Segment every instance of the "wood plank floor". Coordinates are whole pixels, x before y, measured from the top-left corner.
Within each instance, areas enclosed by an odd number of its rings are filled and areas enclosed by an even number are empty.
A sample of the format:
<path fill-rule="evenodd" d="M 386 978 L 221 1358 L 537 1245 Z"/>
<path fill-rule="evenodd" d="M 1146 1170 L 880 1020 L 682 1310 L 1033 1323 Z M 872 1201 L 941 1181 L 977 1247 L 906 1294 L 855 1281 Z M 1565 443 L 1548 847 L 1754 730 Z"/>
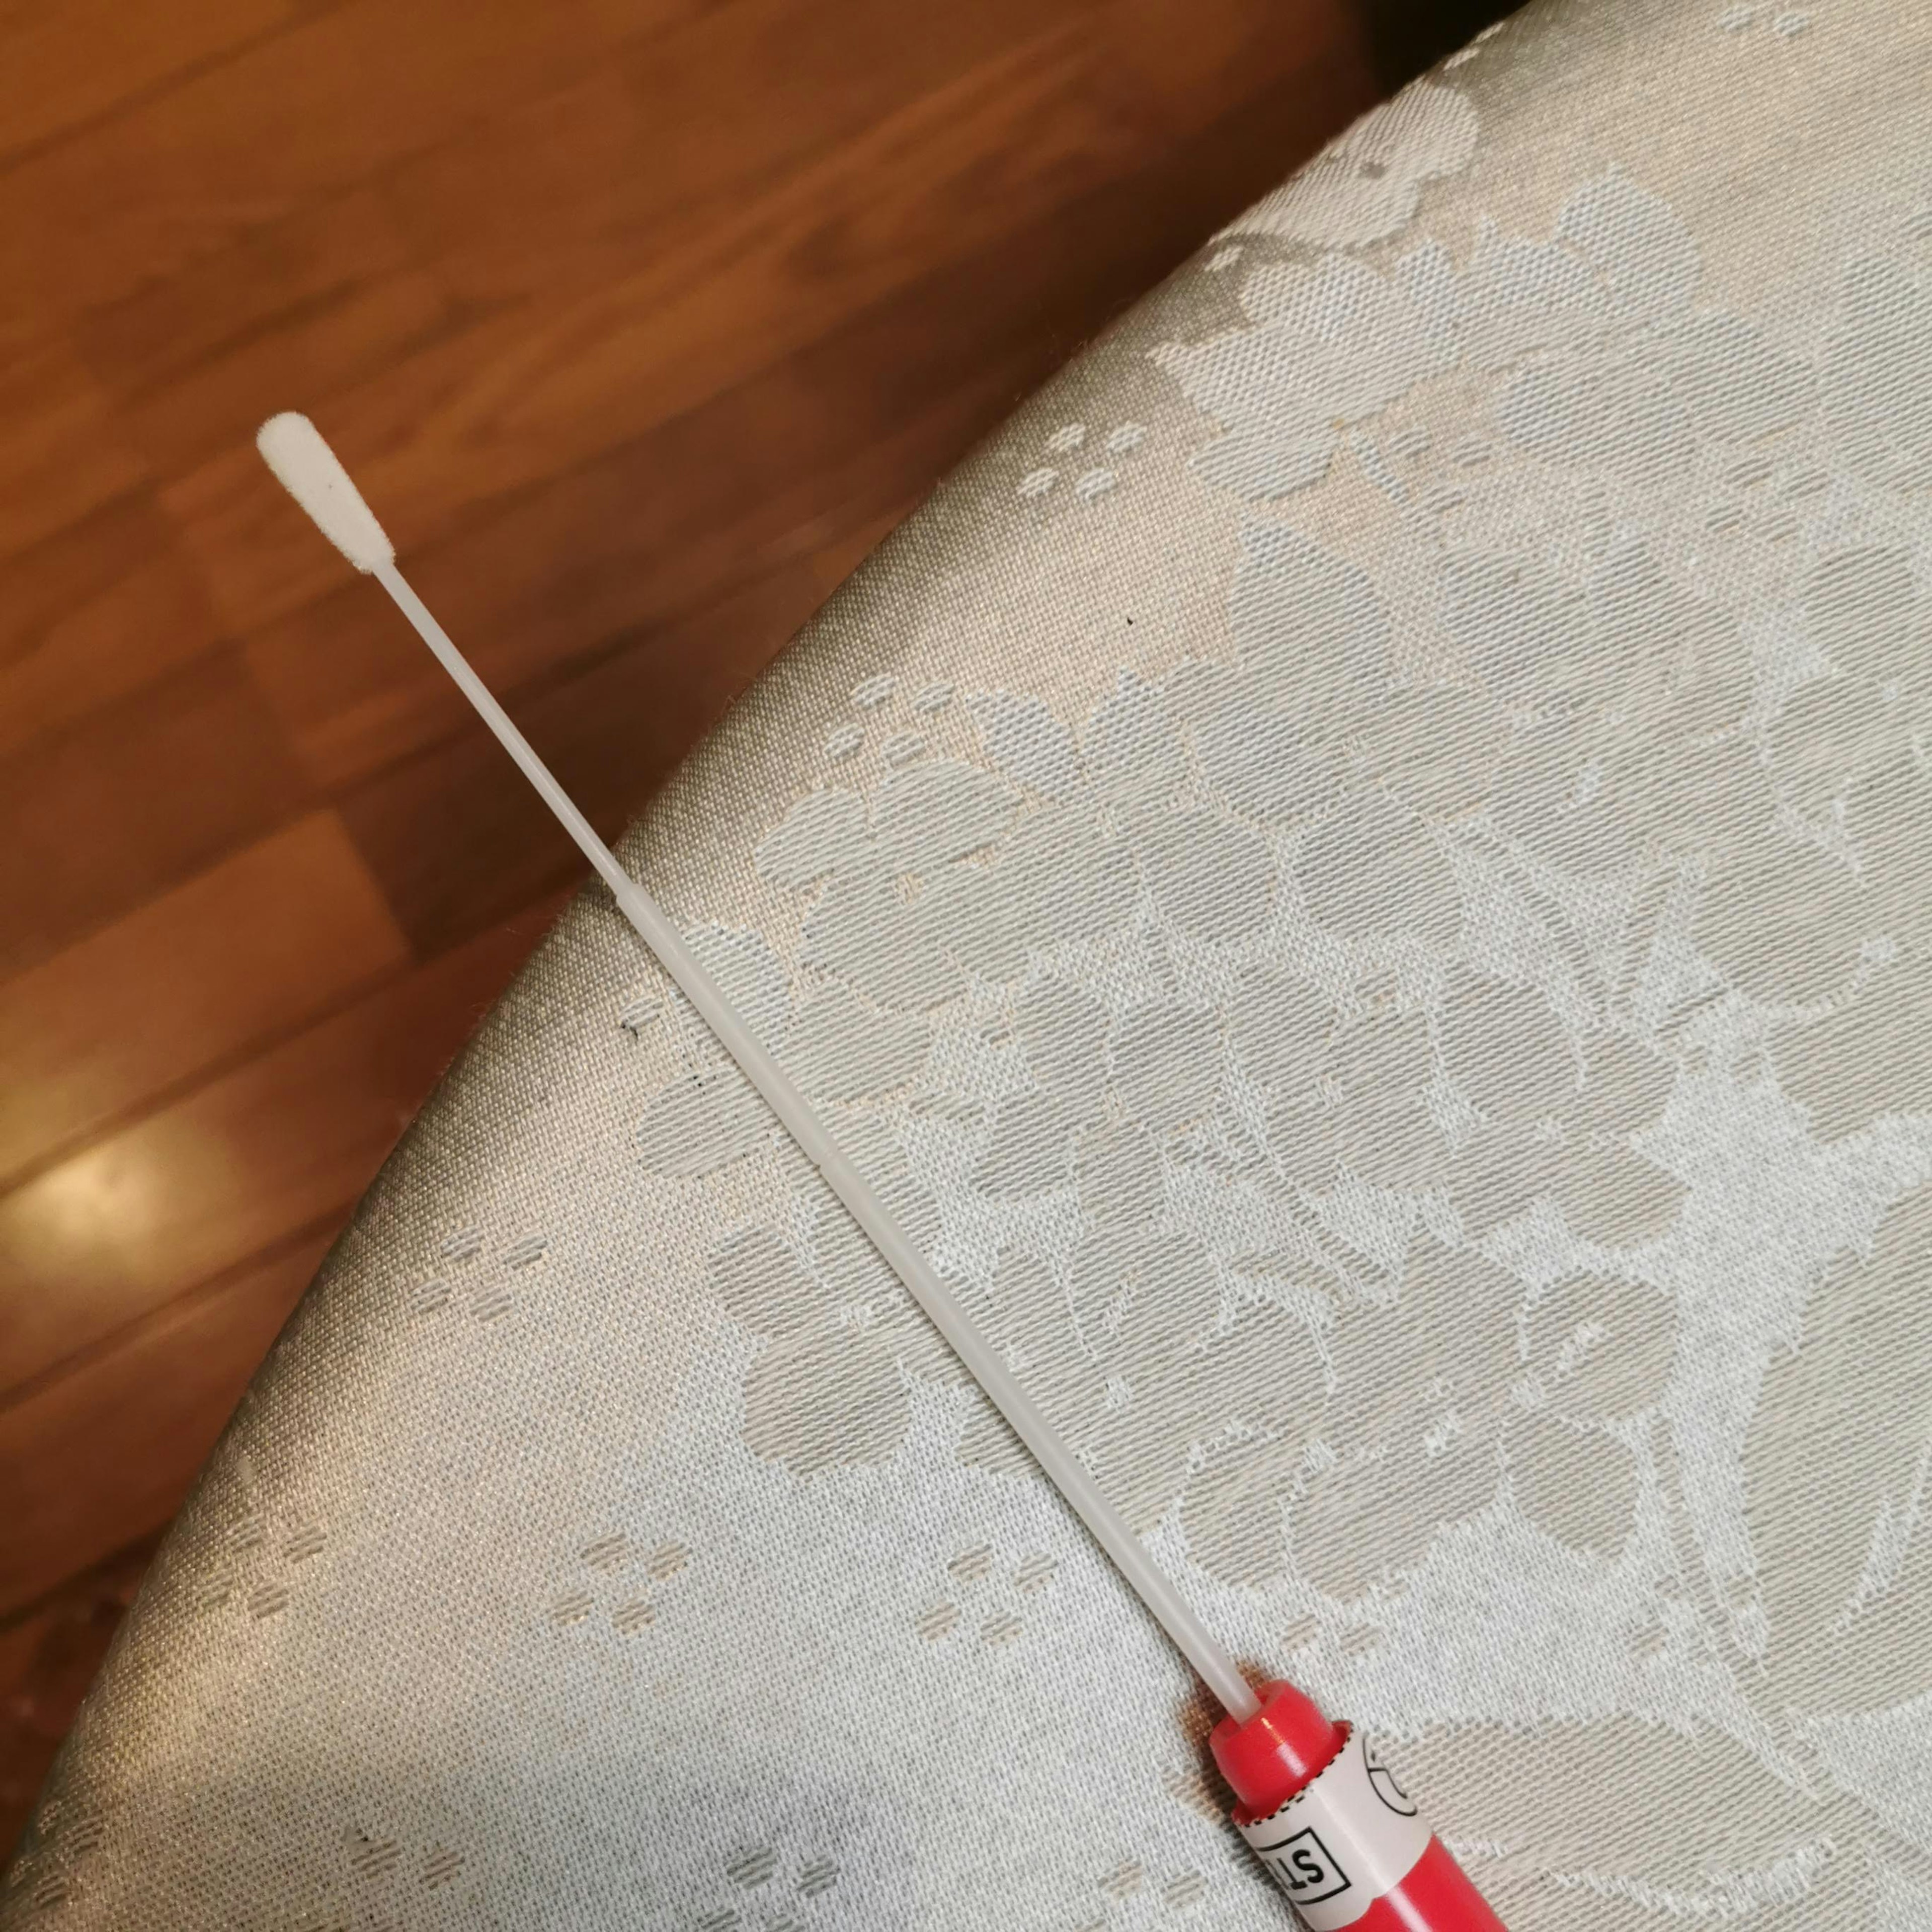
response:
<path fill-rule="evenodd" d="M 424 592 L 612 832 L 878 537 L 1082 340 L 1375 98 L 1387 0 L 981 0 L 932 8 L 873 0 L 20 0 L 0 13 L 0 1846 L 3 1855 L 144 1559 L 328 1239 L 437 1075 L 578 877 L 574 860 L 410 641 L 282 498 L 251 448 L 257 421 L 287 406 L 314 414 L 362 478 Z"/>

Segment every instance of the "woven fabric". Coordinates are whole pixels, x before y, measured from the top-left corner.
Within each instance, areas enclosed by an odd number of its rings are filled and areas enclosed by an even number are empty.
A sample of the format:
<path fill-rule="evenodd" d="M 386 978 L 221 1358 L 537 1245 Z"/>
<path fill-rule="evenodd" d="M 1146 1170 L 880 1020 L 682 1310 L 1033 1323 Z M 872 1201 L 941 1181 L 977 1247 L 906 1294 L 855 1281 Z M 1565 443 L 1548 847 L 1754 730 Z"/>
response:
<path fill-rule="evenodd" d="M 1578 0 L 1520 15 L 1376 113 L 1212 244 L 1028 406 L 870 562 L 681 774 L 626 847 L 1214 1628 L 1385 1738 L 1390 1760 L 1516 1932 L 1932 1927 L 1932 14 L 1906 0 Z M 1105 1929 L 1280 1924 L 1285 1912 L 1219 1814 L 1193 1684 L 599 893 L 586 894 L 547 941 L 386 1168 L 242 1407 L 90 1700 L 0 1905 L 7 1926 Z"/>

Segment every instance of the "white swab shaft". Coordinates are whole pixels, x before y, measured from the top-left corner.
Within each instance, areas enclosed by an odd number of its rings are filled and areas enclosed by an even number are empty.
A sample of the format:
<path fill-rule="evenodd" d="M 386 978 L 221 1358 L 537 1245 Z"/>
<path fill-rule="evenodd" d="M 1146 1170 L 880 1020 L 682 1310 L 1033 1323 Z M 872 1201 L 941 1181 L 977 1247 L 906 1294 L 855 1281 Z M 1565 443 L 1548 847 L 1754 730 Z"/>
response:
<path fill-rule="evenodd" d="M 650 895 L 630 878 L 395 567 L 394 547 L 334 454 L 306 417 L 286 412 L 264 424 L 256 439 L 263 458 L 298 503 L 357 569 L 375 574 L 608 884 L 622 912 L 955 1352 L 1230 1715 L 1244 1721 L 1258 1712 L 1258 1702 L 1229 1655 L 1202 1626 L 994 1350 L 964 1316 L 956 1300 L 777 1061 L 760 1045 Z"/>
<path fill-rule="evenodd" d="M 990 1347 L 857 1167 L 846 1156 L 790 1076 L 754 1036 L 655 901 L 626 872 L 392 562 L 375 566 L 376 577 L 604 880 L 626 916 L 845 1207 L 1229 1715 L 1244 1720 L 1259 1708 L 1254 1694 L 1230 1655 L 1198 1620 L 994 1349 Z"/>

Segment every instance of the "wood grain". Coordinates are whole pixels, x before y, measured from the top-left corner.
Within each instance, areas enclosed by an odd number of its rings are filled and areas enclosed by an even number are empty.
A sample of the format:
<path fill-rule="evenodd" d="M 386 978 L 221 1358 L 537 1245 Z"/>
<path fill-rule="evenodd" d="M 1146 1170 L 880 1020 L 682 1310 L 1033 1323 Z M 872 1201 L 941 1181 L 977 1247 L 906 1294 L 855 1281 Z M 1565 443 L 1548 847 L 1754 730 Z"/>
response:
<path fill-rule="evenodd" d="M 122 0 L 16 0 L 4 14 L 4 60 L 0 62 L 0 158 L 9 158 L 134 100 L 176 76 L 287 25 L 299 12 L 294 0 L 200 0 L 194 7 L 127 7 Z"/>
<path fill-rule="evenodd" d="M 641 0 L 625 5 L 553 0 L 534 6 L 476 5 L 470 0 L 352 0 L 249 45 L 230 59 L 193 72 L 178 86 L 140 100 L 88 135 L 40 149 L 0 178 L 0 266 L 48 291 L 48 307 L 64 314 L 107 304 L 148 283 L 180 272 L 243 234 L 449 138 L 481 113 L 590 69 L 626 34 L 644 33 L 685 14 L 701 0 Z"/>
<path fill-rule="evenodd" d="M 630 274 L 528 316 L 520 310 L 497 314 L 335 400 L 323 425 L 405 551 L 441 534 L 483 499 L 578 464 L 718 394 L 935 268 L 970 255 L 1132 167 L 1148 138 L 1185 141 L 1214 117 L 1186 82 L 1205 68 L 1238 102 L 1320 50 L 1314 24 L 1269 38 L 1250 0 L 1114 0 L 1102 21 L 1058 22 L 998 58 L 976 65 L 741 202 L 695 236 L 650 252 Z M 295 608 L 334 580 L 304 520 L 243 448 L 167 485 L 164 496 L 232 622 L 250 627 Z M 1163 34 L 1189 54 L 1163 60 L 1156 44 Z"/>
<path fill-rule="evenodd" d="M 444 957 L 417 968 L 136 1123 L 112 1132 L 0 1197 L 0 1361 L 7 1366 L 0 1400 L 72 1354 L 302 1228 L 348 1209 L 554 910 L 554 894 Z"/>
<path fill-rule="evenodd" d="M 157 475 L 177 475 L 218 454 L 248 450 L 255 428 L 294 394 L 328 395 L 376 373 L 449 331 L 458 312 L 441 278 L 411 248 L 376 189 L 361 183 L 345 193 L 246 232 L 200 262 L 193 276 L 161 280 L 75 320 L 71 333 L 80 356 L 125 427 L 128 438 Z"/>
<path fill-rule="evenodd" d="M 19 0 L 0 11 L 0 1712 L 38 1714 L 0 1731 L 0 1842 L 140 1562 L 326 1240 L 582 868 L 370 585 L 350 574 L 263 473 L 250 440 L 262 415 L 302 406 L 335 439 L 403 548 L 412 575 L 602 826 L 614 832 L 866 550 L 1064 357 L 1372 98 L 1352 0 L 178 0 L 146 10 L 95 0 Z"/>
<path fill-rule="evenodd" d="M 26 324 L 0 325 L 0 418 L 8 432 L 0 440 L 0 557 L 35 544 L 146 479 L 146 467 L 127 446 L 100 388 L 66 339 Z"/>
<path fill-rule="evenodd" d="M 0 1544 L 0 1620 L 43 1595 L 68 1576 L 169 1519 L 178 1507 L 256 1367 L 314 1274 L 336 1232 L 331 1219 L 286 1240 L 272 1252 L 141 1321 L 0 1412 L 0 1492 L 19 1499 Z M 105 1414 L 116 1418 L 111 1432 L 100 1426 Z"/>
<path fill-rule="evenodd" d="M 0 764 L 0 973 L 21 971 L 296 814 L 305 796 L 298 769 L 274 728 L 274 720 L 233 652 L 212 652 L 129 697 L 98 707 L 70 730 L 36 739 Z"/>
<path fill-rule="evenodd" d="M 216 632 L 212 608 L 200 576 L 148 490 L 139 489 L 115 497 L 0 562 L 0 758 L 86 718 L 92 711 L 154 682 L 208 649 Z"/>
<path fill-rule="evenodd" d="M 412 956 L 388 904 L 334 812 L 312 813 L 130 913 L 43 964 L 0 985 L 0 1062 L 8 1071 L 0 1090 L 0 1181 L 163 1096 L 184 1082 L 240 1058 L 381 976 L 402 970 Z"/>
<path fill-rule="evenodd" d="M 634 273 L 642 253 L 728 219 L 751 194 L 1037 30 L 1043 18 L 1065 20 L 1095 13 L 1101 0 L 1072 0 L 1042 13 L 1036 0 L 979 0 L 970 7 L 908 8 L 896 0 L 842 0 L 837 33 L 826 33 L 822 13 L 792 0 L 738 0 L 627 49 L 608 68 L 476 127 L 396 170 L 389 190 L 404 221 L 465 298 L 491 304 L 610 284 Z"/>

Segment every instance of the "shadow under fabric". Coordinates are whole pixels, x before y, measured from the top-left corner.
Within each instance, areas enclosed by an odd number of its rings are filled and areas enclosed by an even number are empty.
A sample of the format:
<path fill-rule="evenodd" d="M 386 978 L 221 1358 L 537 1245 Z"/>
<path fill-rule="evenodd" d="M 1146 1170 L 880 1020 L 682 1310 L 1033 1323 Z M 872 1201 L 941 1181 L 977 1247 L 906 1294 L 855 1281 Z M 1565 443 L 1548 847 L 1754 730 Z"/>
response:
<path fill-rule="evenodd" d="M 1932 1922 L 1932 1640 L 1924 1358 L 1931 1236 L 1932 197 L 1923 133 L 1932 18 L 1903 4 L 1537 6 L 1408 90 L 1232 226 L 1022 411 L 868 565 L 680 773 L 622 850 L 1002 1346 L 1166 1572 L 1214 1628 L 1372 1727 L 1513 1932 L 1586 1932 L 1714 1917 L 1768 1932 Z M 1250 1926 L 1280 1913 L 1178 1727 L 1190 1680 L 596 892 L 562 920 L 396 1153 L 265 1368 L 159 1559 L 0 1895 L 0 1923 L 743 1926 Z"/>

